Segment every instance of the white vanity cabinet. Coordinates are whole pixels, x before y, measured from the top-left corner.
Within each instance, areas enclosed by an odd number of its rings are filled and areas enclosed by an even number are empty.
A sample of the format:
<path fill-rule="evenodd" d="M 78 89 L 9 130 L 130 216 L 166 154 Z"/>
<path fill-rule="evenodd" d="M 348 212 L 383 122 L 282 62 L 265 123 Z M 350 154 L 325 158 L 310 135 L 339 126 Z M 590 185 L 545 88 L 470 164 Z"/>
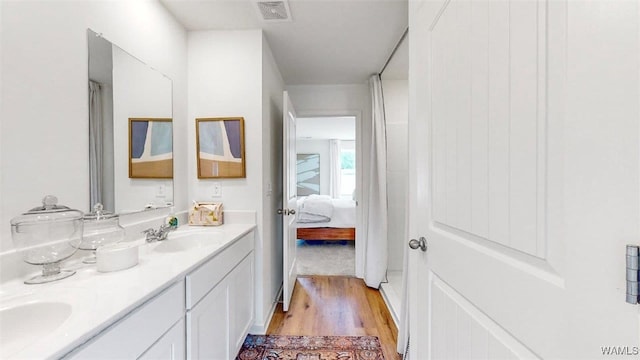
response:
<path fill-rule="evenodd" d="M 254 283 L 253 232 L 251 232 L 186 276 L 186 298 L 187 355 L 187 359 L 213 359 L 217 360 L 234 359 L 238 352 L 254 320 Z"/>
<path fill-rule="evenodd" d="M 185 269 L 180 279 L 158 294 L 119 319 L 100 333 L 66 355 L 63 359 L 169 359 L 173 360 L 190 359 L 222 360 L 235 358 L 254 320 L 254 231 L 250 232 L 231 241 L 215 254 L 203 257 L 196 263 L 192 263 L 190 269 L 196 264 L 201 264 L 191 271 Z"/>
<path fill-rule="evenodd" d="M 186 353 L 185 330 L 185 322 L 183 318 L 166 333 L 141 356 L 137 359 L 144 360 L 155 360 L 159 359 L 170 360 L 175 360 L 184 359 Z"/>
<path fill-rule="evenodd" d="M 177 360 L 185 358 L 184 295 L 185 283 L 183 279 L 158 295 L 128 314 L 122 319 L 67 355 L 65 359 L 168 359 L 173 359 Z"/>

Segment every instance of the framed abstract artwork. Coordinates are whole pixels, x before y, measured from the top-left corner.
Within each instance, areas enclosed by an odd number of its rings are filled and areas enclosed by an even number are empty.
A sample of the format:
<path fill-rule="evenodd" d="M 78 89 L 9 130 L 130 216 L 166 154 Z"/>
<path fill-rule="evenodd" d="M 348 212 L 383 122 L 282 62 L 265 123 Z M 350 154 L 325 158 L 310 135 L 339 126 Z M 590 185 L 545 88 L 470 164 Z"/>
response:
<path fill-rule="evenodd" d="M 161 178 L 168 179 L 173 178 L 173 162 L 172 119 L 168 118 L 129 118 L 129 178 Z"/>
<path fill-rule="evenodd" d="M 313 194 L 320 194 L 320 154 L 297 154 L 297 161 L 296 165 L 297 169 L 297 196 L 307 196 Z"/>
<path fill-rule="evenodd" d="M 227 118 L 196 118 L 196 134 L 198 179 L 216 178 L 246 178 L 244 131 L 244 118 L 240 117 L 231 117 Z"/>

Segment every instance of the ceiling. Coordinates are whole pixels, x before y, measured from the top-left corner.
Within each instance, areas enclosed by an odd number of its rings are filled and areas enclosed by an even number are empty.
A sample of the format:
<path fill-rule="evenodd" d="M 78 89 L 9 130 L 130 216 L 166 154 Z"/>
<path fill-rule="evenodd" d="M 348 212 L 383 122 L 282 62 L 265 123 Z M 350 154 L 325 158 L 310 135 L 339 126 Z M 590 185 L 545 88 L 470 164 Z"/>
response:
<path fill-rule="evenodd" d="M 365 83 L 370 75 L 380 72 L 408 25 L 408 0 L 288 0 L 292 21 L 267 22 L 261 19 L 255 0 L 161 0 L 165 7 L 190 31 L 202 30 L 263 29 L 286 85 L 331 84 L 354 84 Z"/>
<path fill-rule="evenodd" d="M 298 118 L 296 120 L 296 137 L 300 140 L 321 140 L 328 139 L 351 140 L 355 140 L 356 128 L 355 117 L 350 116 L 346 117 L 320 117 Z"/>
<path fill-rule="evenodd" d="M 401 41 L 390 59 L 381 76 L 381 80 L 408 80 L 409 62 L 409 52 L 408 46 L 409 40 L 407 35 Z"/>

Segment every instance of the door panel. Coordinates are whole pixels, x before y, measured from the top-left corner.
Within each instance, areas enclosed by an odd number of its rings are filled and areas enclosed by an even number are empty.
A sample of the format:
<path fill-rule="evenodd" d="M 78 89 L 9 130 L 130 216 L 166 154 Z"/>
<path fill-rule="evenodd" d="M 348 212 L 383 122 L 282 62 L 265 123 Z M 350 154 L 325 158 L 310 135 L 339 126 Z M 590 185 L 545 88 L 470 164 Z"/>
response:
<path fill-rule="evenodd" d="M 453 1 L 447 4 L 430 31 L 432 39 L 432 124 L 434 131 L 433 155 L 434 199 L 433 218 L 444 229 L 467 233 L 473 241 L 479 239 L 491 241 L 536 256 L 544 256 L 544 245 L 538 243 L 538 226 L 544 227 L 544 222 L 537 223 L 539 193 L 545 194 L 544 182 L 538 187 L 538 170 L 545 168 L 545 158 L 538 158 L 538 141 L 544 143 L 545 133 L 538 133 L 538 121 L 545 121 L 545 116 L 538 118 L 537 114 L 545 111 L 537 101 L 539 85 L 544 87 L 545 62 L 538 59 L 538 34 L 545 32 L 538 27 L 538 6 L 535 2 L 520 2 L 511 6 L 506 2 L 473 2 Z"/>
<path fill-rule="evenodd" d="M 484 314 L 477 308 L 436 276 L 433 280 L 432 295 L 433 327 L 441 330 L 433 333 L 434 340 L 432 352 L 435 358 L 450 359 L 502 359 L 535 358 L 534 354 L 522 344 Z"/>
<path fill-rule="evenodd" d="M 228 359 L 232 356 L 229 351 L 230 344 L 229 333 L 229 327 L 230 315 L 227 310 L 229 310 L 227 285 L 224 280 L 210 291 L 191 311 L 187 312 L 187 327 L 189 332 L 190 344 L 188 344 L 187 359 Z"/>
<path fill-rule="evenodd" d="M 638 308 L 624 303 L 624 244 L 640 242 L 640 185 L 639 65 L 640 39 L 639 3 L 633 2 L 577 1 L 548 1 L 438 0 L 410 2 L 410 165 L 411 171 L 410 236 L 428 238 L 429 252 L 412 251 L 409 260 L 411 358 L 582 358 L 602 356 L 601 346 L 628 346 L 632 351 L 640 346 Z M 633 223 L 623 222 L 633 213 Z"/>
<path fill-rule="evenodd" d="M 246 286 L 254 281 L 254 254 L 250 253 L 229 275 L 228 281 L 229 311 L 229 323 L 230 329 L 229 334 L 231 354 L 237 354 L 241 348 L 246 336 L 254 321 L 254 313 L 253 309 L 254 297 L 254 290 L 252 286 Z"/>

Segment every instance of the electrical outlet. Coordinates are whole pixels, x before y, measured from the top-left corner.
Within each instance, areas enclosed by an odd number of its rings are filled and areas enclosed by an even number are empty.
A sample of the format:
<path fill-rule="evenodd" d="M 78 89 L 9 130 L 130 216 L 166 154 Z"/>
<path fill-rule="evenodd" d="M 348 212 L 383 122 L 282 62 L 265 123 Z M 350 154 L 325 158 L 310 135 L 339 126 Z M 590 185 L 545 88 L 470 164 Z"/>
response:
<path fill-rule="evenodd" d="M 220 183 L 213 183 L 213 187 L 212 196 L 215 197 L 220 197 L 222 196 L 222 192 L 221 185 Z"/>

